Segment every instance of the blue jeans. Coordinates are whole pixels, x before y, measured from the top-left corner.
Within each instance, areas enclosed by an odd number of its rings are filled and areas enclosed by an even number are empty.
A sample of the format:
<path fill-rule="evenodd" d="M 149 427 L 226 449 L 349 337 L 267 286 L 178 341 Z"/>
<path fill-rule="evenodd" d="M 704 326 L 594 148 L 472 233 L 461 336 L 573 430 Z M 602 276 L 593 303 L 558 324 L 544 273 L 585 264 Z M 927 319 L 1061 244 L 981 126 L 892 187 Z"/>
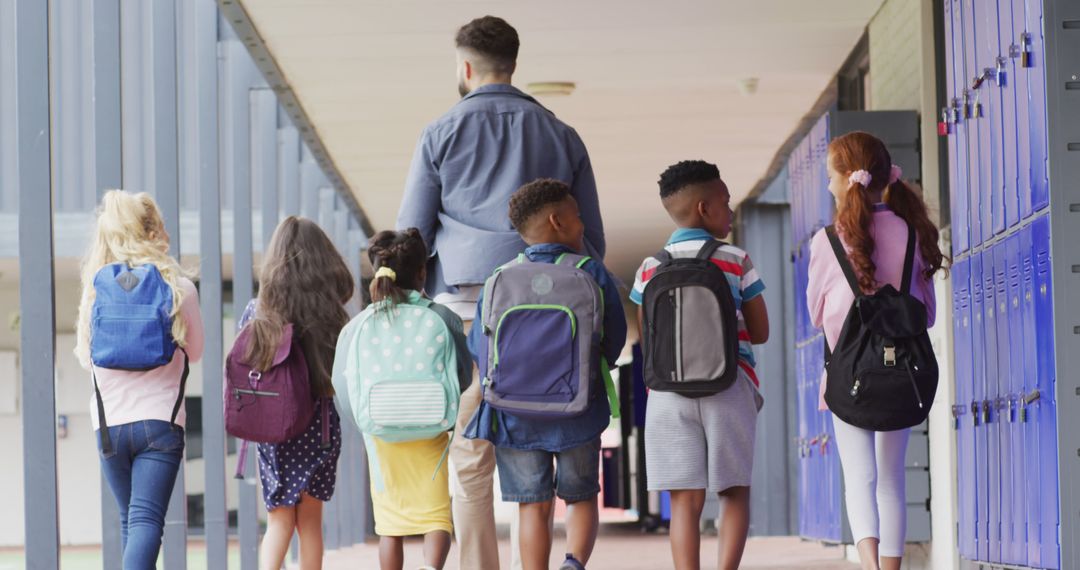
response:
<path fill-rule="evenodd" d="M 100 453 L 100 434 L 97 438 L 103 473 L 119 505 L 123 553 L 123 569 L 128 570 L 154 569 L 161 545 L 166 511 L 182 458 L 185 444 L 183 429 L 161 420 L 148 420 L 108 427 L 114 451 L 108 455 Z"/>
<path fill-rule="evenodd" d="M 599 471 L 601 444 L 600 436 L 576 447 L 558 452 L 551 452 L 543 450 L 522 450 L 505 447 L 495 447 L 495 454 L 503 500 L 507 502 L 524 503 L 548 502 L 556 495 L 568 503 L 592 499 L 600 492 Z"/>

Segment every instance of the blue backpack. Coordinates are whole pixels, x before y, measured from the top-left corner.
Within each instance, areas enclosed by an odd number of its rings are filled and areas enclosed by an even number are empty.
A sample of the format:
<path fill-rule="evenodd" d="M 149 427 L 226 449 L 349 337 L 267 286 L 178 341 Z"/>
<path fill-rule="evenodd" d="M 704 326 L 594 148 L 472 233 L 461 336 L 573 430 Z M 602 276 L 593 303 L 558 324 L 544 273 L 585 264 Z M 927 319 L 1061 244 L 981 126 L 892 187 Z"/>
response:
<path fill-rule="evenodd" d="M 123 263 L 113 263 L 100 268 L 94 279 L 95 299 L 90 316 L 90 347 L 94 385 L 97 402 L 102 448 L 105 453 L 111 452 L 111 444 L 105 419 L 104 406 L 93 369 L 97 367 L 120 370 L 139 371 L 149 370 L 168 364 L 179 347 L 172 335 L 172 289 L 164 280 L 157 267 L 151 264 L 132 268 Z M 187 353 L 180 349 L 184 354 L 184 365 L 179 392 L 170 421 L 174 424 L 184 397 L 186 381 L 189 373 Z"/>

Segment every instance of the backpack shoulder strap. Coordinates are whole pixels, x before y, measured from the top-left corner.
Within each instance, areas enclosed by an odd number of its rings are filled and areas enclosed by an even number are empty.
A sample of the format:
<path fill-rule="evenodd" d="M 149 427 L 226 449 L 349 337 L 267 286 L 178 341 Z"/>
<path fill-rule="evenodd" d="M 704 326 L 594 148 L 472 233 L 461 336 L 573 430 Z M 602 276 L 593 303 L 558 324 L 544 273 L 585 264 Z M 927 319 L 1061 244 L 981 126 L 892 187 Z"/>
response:
<path fill-rule="evenodd" d="M 847 281 L 853 293 L 857 297 L 862 296 L 862 292 L 852 266 L 845 250 L 836 232 L 834 225 L 830 225 L 825 228 L 826 234 L 832 247 L 833 251 Z"/>
<path fill-rule="evenodd" d="M 710 260 L 715 252 L 722 245 L 726 243 L 720 240 L 712 239 L 703 244 L 696 255 L 696 259 L 701 260 Z"/>
<path fill-rule="evenodd" d="M 661 264 L 666 263 L 673 259 L 672 255 L 667 251 L 666 247 L 665 247 L 652 256 Z"/>
<path fill-rule="evenodd" d="M 913 275 L 914 258 L 916 246 L 916 235 L 915 228 L 909 223 L 907 224 L 908 232 L 907 248 L 906 251 L 901 284 L 901 292 L 908 295 L 910 292 Z"/>
<path fill-rule="evenodd" d="M 571 266 L 580 269 L 591 259 L 591 257 L 570 253 L 563 253 L 558 256 L 555 263 L 558 265 Z"/>

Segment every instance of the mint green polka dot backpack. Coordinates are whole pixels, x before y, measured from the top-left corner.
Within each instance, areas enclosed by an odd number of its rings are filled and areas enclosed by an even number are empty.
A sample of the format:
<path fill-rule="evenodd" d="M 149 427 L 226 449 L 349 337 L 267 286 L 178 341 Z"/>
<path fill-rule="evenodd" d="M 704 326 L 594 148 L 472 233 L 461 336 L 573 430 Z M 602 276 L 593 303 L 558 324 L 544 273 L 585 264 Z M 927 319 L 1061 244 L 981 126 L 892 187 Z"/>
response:
<path fill-rule="evenodd" d="M 431 309 L 432 302 L 411 290 L 407 301 L 388 308 L 387 302 L 373 303 L 351 322 L 342 333 L 337 358 L 341 358 L 344 349 L 344 375 L 349 403 L 358 426 L 364 434 L 395 442 L 429 439 L 455 426 L 460 396 L 458 377 L 456 348 L 449 329 L 439 314 Z"/>

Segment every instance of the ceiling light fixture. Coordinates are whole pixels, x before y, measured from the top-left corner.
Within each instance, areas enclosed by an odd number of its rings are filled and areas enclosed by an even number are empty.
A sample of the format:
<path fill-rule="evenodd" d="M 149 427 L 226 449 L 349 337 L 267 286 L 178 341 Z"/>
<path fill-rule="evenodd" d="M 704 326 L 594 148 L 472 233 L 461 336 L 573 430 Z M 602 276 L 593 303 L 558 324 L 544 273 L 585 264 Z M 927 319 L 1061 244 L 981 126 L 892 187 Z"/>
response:
<path fill-rule="evenodd" d="M 574 82 L 560 81 L 550 81 L 546 82 L 534 82 L 527 84 L 526 89 L 529 93 L 536 96 L 553 95 L 566 96 L 572 94 L 577 86 Z"/>
<path fill-rule="evenodd" d="M 748 77 L 737 80 L 737 85 L 740 93 L 744 96 L 750 96 L 755 94 L 757 90 L 759 82 L 759 78 L 755 77 Z"/>

